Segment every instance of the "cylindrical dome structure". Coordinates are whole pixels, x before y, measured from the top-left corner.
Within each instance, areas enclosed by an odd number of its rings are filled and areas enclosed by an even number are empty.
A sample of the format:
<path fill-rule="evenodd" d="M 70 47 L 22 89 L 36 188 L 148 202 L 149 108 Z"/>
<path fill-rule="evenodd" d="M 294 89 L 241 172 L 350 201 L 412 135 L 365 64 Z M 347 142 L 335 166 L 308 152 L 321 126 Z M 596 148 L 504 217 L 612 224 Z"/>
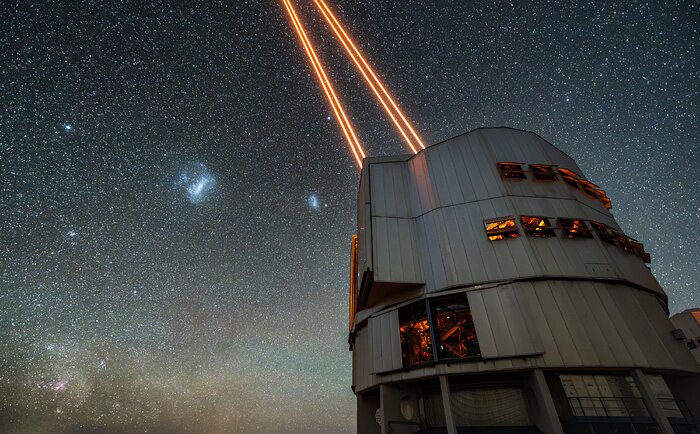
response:
<path fill-rule="evenodd" d="M 700 411 L 700 369 L 667 316 L 667 296 L 645 264 L 650 260 L 641 243 L 625 235 L 610 212 L 611 202 L 601 188 L 587 180 L 573 159 L 534 133 L 507 128 L 478 129 L 430 147 L 414 155 L 365 159 L 358 197 L 358 233 L 353 240 L 350 303 L 350 346 L 353 356 L 353 389 L 357 397 L 358 433 L 542 433 L 653 432 L 690 432 Z"/>

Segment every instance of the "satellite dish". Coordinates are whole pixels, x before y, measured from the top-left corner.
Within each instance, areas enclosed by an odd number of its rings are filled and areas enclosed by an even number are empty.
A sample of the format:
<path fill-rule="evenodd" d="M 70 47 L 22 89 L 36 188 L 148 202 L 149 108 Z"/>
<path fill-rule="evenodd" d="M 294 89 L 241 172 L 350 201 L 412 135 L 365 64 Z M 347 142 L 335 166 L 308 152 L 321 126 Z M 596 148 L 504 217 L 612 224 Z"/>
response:
<path fill-rule="evenodd" d="M 401 413 L 405 420 L 409 421 L 414 418 L 415 411 L 415 407 L 413 401 L 408 397 L 403 397 L 400 402 L 400 409 Z"/>
<path fill-rule="evenodd" d="M 381 427 L 383 424 L 383 413 L 381 407 L 377 409 L 375 413 L 375 420 Z"/>

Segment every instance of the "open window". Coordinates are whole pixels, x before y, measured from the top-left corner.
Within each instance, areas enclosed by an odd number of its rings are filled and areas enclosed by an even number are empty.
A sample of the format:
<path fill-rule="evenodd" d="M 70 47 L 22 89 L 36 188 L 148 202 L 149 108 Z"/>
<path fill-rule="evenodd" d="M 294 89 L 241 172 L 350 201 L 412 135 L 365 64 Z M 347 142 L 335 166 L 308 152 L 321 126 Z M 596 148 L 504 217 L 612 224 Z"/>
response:
<path fill-rule="evenodd" d="M 644 249 L 643 244 L 631 238 L 624 234 L 620 233 L 615 234 L 618 245 L 625 251 L 625 252 L 636 255 L 643 259 L 645 263 L 650 263 L 650 256 Z"/>
<path fill-rule="evenodd" d="M 431 301 L 435 313 L 434 316 L 437 324 L 435 329 L 440 359 L 463 359 L 481 356 L 480 352 L 475 327 L 465 294 L 439 298 Z"/>
<path fill-rule="evenodd" d="M 548 219 L 544 217 L 534 216 L 521 216 L 521 220 L 523 224 L 525 230 L 529 235 L 537 237 L 551 237 L 555 236 L 554 231 L 550 224 Z"/>
<path fill-rule="evenodd" d="M 487 234 L 490 241 L 502 240 L 508 238 L 516 238 L 520 235 L 514 218 L 510 217 L 498 218 L 500 219 L 486 221 L 485 224 Z"/>
<path fill-rule="evenodd" d="M 554 170 L 552 166 L 540 164 L 532 164 L 528 166 L 536 179 L 540 180 L 557 181 L 557 175 Z"/>
<path fill-rule="evenodd" d="M 403 307 L 399 309 L 399 326 L 403 367 L 409 367 L 439 360 L 453 360 L 478 358 L 481 356 L 475 328 L 466 294 L 462 293 L 436 298 L 431 298 Z"/>
<path fill-rule="evenodd" d="M 579 182 L 584 191 L 585 192 L 593 197 L 597 198 L 596 191 L 599 187 L 594 183 L 590 181 L 583 179 L 579 179 Z"/>
<path fill-rule="evenodd" d="M 604 190 L 600 189 L 598 189 L 594 191 L 597 198 L 597 199 L 601 201 L 607 209 L 612 209 L 612 206 L 611 201 Z"/>
<path fill-rule="evenodd" d="M 579 219 L 559 218 L 559 222 L 562 228 L 563 234 L 562 232 L 563 237 L 574 239 L 577 238 L 583 238 L 592 239 L 593 237 L 591 230 L 588 226 L 584 220 Z"/>
<path fill-rule="evenodd" d="M 502 177 L 507 178 L 526 178 L 525 172 L 522 168 L 523 163 L 507 162 L 498 162 L 497 165 L 499 170 Z"/>
<path fill-rule="evenodd" d="M 407 367 L 433 361 L 433 353 L 430 327 L 425 300 L 421 302 L 399 309 L 399 320 L 400 336 L 403 366 Z"/>
<path fill-rule="evenodd" d="M 597 234 L 600 240 L 609 244 L 615 245 L 615 237 L 616 231 L 612 228 L 602 223 L 592 222 L 594 229 Z"/>
<path fill-rule="evenodd" d="M 567 183 L 573 187 L 579 189 L 579 175 L 569 169 L 565 168 L 558 168 L 558 172 L 562 175 L 562 179 Z"/>
<path fill-rule="evenodd" d="M 635 240 L 631 239 L 630 238 L 630 243 L 633 249 L 635 254 L 641 258 L 645 263 L 649 263 L 651 262 L 651 258 L 649 253 L 645 251 L 643 244 Z"/>

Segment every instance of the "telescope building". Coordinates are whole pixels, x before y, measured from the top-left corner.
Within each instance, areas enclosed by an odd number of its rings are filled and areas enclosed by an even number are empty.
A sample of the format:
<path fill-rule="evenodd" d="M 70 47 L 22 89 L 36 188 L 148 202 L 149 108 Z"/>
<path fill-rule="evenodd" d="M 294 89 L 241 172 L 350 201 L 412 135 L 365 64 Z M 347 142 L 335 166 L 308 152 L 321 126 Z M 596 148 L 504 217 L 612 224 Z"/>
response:
<path fill-rule="evenodd" d="M 609 198 L 601 188 L 587 180 L 573 159 L 534 133 L 507 128 L 478 129 L 430 147 L 414 155 L 367 158 L 362 171 L 358 199 L 358 230 L 352 242 L 349 340 L 353 361 L 353 389 L 357 398 L 357 429 L 360 434 L 467 433 L 691 433 L 697 427 L 694 415 L 700 415 L 700 368 L 668 317 L 667 296 L 646 265 L 651 259 L 642 244 L 626 235 L 614 219 Z"/>

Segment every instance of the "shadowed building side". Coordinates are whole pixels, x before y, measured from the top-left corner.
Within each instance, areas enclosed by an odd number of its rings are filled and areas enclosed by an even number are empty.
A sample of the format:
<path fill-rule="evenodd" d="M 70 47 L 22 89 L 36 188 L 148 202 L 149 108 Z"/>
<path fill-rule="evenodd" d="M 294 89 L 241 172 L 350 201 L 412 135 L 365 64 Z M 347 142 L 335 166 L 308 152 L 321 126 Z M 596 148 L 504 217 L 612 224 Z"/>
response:
<path fill-rule="evenodd" d="M 557 433 L 640 432 L 657 428 L 665 433 L 690 431 L 700 407 L 695 390 L 700 390 L 699 367 L 683 343 L 677 340 L 668 316 L 666 295 L 645 264 L 651 261 L 642 244 L 624 234 L 610 212 L 612 204 L 603 190 L 585 178 L 573 159 L 533 133 L 506 128 L 478 129 L 430 147 L 415 155 L 365 158 L 358 198 L 358 233 L 352 244 L 349 341 L 353 357 L 353 389 L 357 397 L 358 432 L 372 434 L 527 432 Z"/>

